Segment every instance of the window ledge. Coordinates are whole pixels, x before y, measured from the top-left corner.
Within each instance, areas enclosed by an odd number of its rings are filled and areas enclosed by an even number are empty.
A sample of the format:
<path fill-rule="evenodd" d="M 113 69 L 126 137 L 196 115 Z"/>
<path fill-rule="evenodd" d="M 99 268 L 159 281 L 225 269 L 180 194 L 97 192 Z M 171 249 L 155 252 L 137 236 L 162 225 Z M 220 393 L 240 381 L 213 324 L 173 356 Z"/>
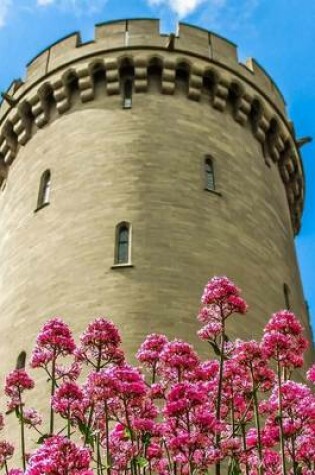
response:
<path fill-rule="evenodd" d="M 131 268 L 134 267 L 132 263 L 118 263 L 113 265 L 112 264 L 111 269 L 125 268 L 127 267 Z"/>
<path fill-rule="evenodd" d="M 34 213 L 36 213 L 40 210 L 50 205 L 49 201 L 48 203 L 45 203 L 37 207 L 34 211 Z"/>
<path fill-rule="evenodd" d="M 210 189 L 206 188 L 204 190 L 210 193 L 212 193 L 218 196 L 222 197 L 222 193 L 215 190 Z"/>

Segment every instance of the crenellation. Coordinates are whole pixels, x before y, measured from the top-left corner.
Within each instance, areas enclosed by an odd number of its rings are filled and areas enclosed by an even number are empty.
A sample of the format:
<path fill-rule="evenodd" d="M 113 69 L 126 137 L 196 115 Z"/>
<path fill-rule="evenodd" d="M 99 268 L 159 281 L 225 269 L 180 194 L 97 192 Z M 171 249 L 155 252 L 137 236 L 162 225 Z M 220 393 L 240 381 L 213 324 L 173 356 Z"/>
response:
<path fill-rule="evenodd" d="M 95 27 L 95 39 L 96 41 L 106 39 L 107 37 L 111 37 L 115 35 L 124 36 L 127 30 L 126 20 L 116 20 L 118 21 L 114 21 L 97 24 Z"/>
<path fill-rule="evenodd" d="M 248 58 L 246 61 L 246 65 L 253 73 L 253 79 L 255 83 L 264 93 L 268 95 L 280 110 L 285 112 L 285 102 L 281 93 L 275 83 L 270 76 L 266 71 L 256 60 L 252 58 Z"/>
<path fill-rule="evenodd" d="M 53 71 L 59 67 L 71 61 L 75 52 L 77 56 L 80 53 L 81 41 L 80 33 L 76 32 L 70 35 L 69 35 L 61 40 L 50 47 L 49 52 L 49 57 L 47 67 L 47 71 L 49 72 Z"/>
<path fill-rule="evenodd" d="M 48 48 L 43 52 L 38 55 L 34 58 L 27 64 L 26 75 L 26 79 L 25 83 L 32 83 L 38 80 L 46 75 L 48 71 L 48 65 L 50 53 L 50 49 Z"/>
<path fill-rule="evenodd" d="M 159 20 L 153 19 L 136 19 L 134 20 L 127 20 L 127 36 L 126 34 L 127 41 L 126 46 L 131 47 L 143 46 L 148 47 L 152 46 L 164 48 L 165 46 L 165 38 L 160 33 L 160 24 Z"/>
<path fill-rule="evenodd" d="M 211 55 L 209 41 L 209 32 L 205 30 L 201 29 L 185 23 L 179 23 L 179 30 L 178 35 L 175 39 L 175 49 L 179 51 L 188 51 L 197 55 L 210 59 Z"/>
<path fill-rule="evenodd" d="M 239 69 L 239 64 L 238 57 L 237 48 L 235 44 L 225 39 L 220 36 L 213 33 L 209 33 L 211 53 L 211 59 L 221 64 L 224 64 L 230 67 L 235 67 L 233 68 Z"/>
<path fill-rule="evenodd" d="M 4 102 L 0 108 L 0 129 L 10 125 L 1 141 L 2 153 L 8 162 L 12 161 L 19 147 L 25 145 L 37 128 L 33 125 L 33 121 L 39 129 L 49 123 L 52 106 L 60 115 L 71 109 L 73 88 L 79 93 L 82 103 L 95 100 L 95 76 L 101 69 L 104 73 L 107 95 L 121 94 L 121 74 L 125 64 L 134 69 L 134 93 L 143 93 L 148 91 L 148 69 L 152 63 L 158 61 L 161 69 L 161 90 L 163 94 L 174 94 L 180 69 L 185 73 L 180 81 L 187 80 L 186 94 L 190 100 L 200 101 L 202 94 L 207 93 L 214 108 L 223 113 L 232 113 L 234 120 L 243 126 L 249 121 L 251 130 L 258 141 L 262 144 L 266 164 L 271 167 L 271 161 L 283 163 L 280 168 L 282 179 L 287 185 L 295 177 L 303 174 L 298 151 L 294 152 L 296 148 L 294 130 L 284 116 L 284 101 L 275 84 L 262 67 L 253 59 L 248 60 L 245 65 L 239 64 L 236 46 L 218 35 L 184 23 L 180 23 L 178 36 L 172 35 L 168 36 L 159 34 L 159 20 L 145 19 L 126 20 L 97 25 L 95 31 L 95 41 L 83 44 L 78 33 L 71 34 L 48 48 L 31 61 L 27 68 L 27 78 L 25 84 L 18 82 L 18 87 L 11 85 L 10 91 L 20 102 L 16 110 Z M 288 140 L 295 155 L 293 165 L 284 158 Z M 24 113 L 21 108 L 23 103 L 31 110 L 31 114 Z M 69 78 L 73 85 L 69 87 Z"/>

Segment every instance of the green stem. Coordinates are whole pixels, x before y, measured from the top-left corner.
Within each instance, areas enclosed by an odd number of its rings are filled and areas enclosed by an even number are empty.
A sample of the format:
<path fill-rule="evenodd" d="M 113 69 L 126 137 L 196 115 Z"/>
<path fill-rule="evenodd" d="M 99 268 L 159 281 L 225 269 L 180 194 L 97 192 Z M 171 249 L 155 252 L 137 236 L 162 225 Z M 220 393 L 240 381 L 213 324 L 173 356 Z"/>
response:
<path fill-rule="evenodd" d="M 247 449 L 246 440 L 246 435 L 245 424 L 241 424 L 242 439 L 243 451 L 245 454 Z M 248 464 L 246 460 L 245 469 L 245 475 L 248 475 L 249 471 Z"/>
<path fill-rule="evenodd" d="M 96 440 L 97 446 L 97 471 L 98 475 L 102 475 L 103 472 L 102 467 L 101 451 L 100 448 L 100 434 L 98 434 L 97 437 L 97 442 Z"/>
<path fill-rule="evenodd" d="M 298 471 L 298 463 L 296 461 L 295 441 L 295 437 L 294 434 L 291 438 L 292 453 L 293 471 L 294 475 L 297 475 Z"/>
<path fill-rule="evenodd" d="M 281 369 L 278 352 L 277 353 L 277 366 L 278 388 L 278 397 L 279 413 L 279 417 L 280 439 L 280 453 L 282 461 L 282 475 L 286 475 L 286 465 L 285 456 L 284 437 L 283 424 L 282 417 L 283 419 L 282 406 L 281 381 Z"/>
<path fill-rule="evenodd" d="M 25 472 L 26 468 L 26 458 L 25 453 L 26 455 L 25 444 L 25 433 L 24 416 L 23 405 L 20 398 L 20 404 L 19 408 L 20 412 L 21 434 L 21 445 L 22 459 L 22 463 L 23 469 Z M 20 393 L 19 391 L 19 395 L 20 397 Z"/>
<path fill-rule="evenodd" d="M 52 361 L 52 365 L 51 382 L 51 399 L 54 395 L 55 391 L 55 387 L 56 381 L 55 383 L 56 358 L 56 354 L 54 350 L 54 353 Z M 50 435 L 53 435 L 54 431 L 54 411 L 51 403 L 50 412 Z"/>
<path fill-rule="evenodd" d="M 235 430 L 235 423 L 234 406 L 234 397 L 233 384 L 232 382 L 231 389 L 231 402 L 232 420 L 232 432 L 234 438 Z"/>
<path fill-rule="evenodd" d="M 255 422 L 257 430 L 258 453 L 259 457 L 260 465 L 259 471 L 261 474 L 262 468 L 262 462 L 263 460 L 262 451 L 261 432 L 259 414 L 258 407 L 257 388 L 255 384 L 252 364 L 250 362 L 250 367 L 252 383 L 253 397 L 253 401 L 255 418 Z"/>
<path fill-rule="evenodd" d="M 69 440 L 70 440 L 71 434 L 70 418 L 70 410 L 69 412 L 67 422 L 67 435 Z"/>
<path fill-rule="evenodd" d="M 105 400 L 105 411 L 106 429 L 106 459 L 107 471 L 107 475 L 111 475 L 110 461 L 109 446 L 109 428 L 108 411 L 107 400 Z"/>
<path fill-rule="evenodd" d="M 133 450 L 134 453 L 134 437 L 128 413 L 127 404 L 125 400 L 124 401 L 123 400 L 126 417 L 126 419 L 127 427 L 130 433 L 131 442 Z M 131 472 L 133 475 L 137 475 L 137 468 L 135 459 L 133 458 L 131 461 Z"/>
<path fill-rule="evenodd" d="M 91 428 L 94 411 L 94 404 L 93 402 L 90 408 L 89 416 L 88 421 L 85 438 L 84 441 L 84 446 L 86 446 L 88 442 L 88 440 L 90 433 L 90 428 Z"/>
<path fill-rule="evenodd" d="M 218 422 L 220 421 L 221 405 L 222 388 L 223 382 L 223 378 L 224 356 L 225 330 L 225 322 L 221 310 L 222 322 L 222 328 L 220 350 L 220 360 L 219 375 L 218 390 L 218 394 L 216 408 L 216 418 Z M 215 441 L 216 448 L 219 449 L 220 447 L 221 432 L 217 430 L 216 434 Z M 215 475 L 220 475 L 221 471 L 221 463 L 219 462 L 215 464 Z"/>

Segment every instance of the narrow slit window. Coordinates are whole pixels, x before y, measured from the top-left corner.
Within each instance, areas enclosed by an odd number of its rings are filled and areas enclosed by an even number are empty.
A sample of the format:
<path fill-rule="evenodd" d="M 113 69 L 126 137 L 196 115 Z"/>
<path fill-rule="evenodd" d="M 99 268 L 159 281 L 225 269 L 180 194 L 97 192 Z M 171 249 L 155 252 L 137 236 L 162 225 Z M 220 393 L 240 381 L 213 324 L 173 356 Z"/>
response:
<path fill-rule="evenodd" d="M 290 310 L 291 306 L 290 297 L 290 290 L 289 286 L 285 283 L 283 285 L 284 298 L 285 304 L 285 308 L 288 310 Z"/>
<path fill-rule="evenodd" d="M 133 83 L 132 79 L 127 79 L 124 81 L 123 90 L 123 107 L 124 109 L 128 109 L 132 108 L 132 97 L 133 87 Z"/>
<path fill-rule="evenodd" d="M 130 264 L 130 245 L 131 231 L 129 223 L 123 222 L 118 225 L 116 229 L 116 245 L 115 260 L 115 264 Z"/>
<path fill-rule="evenodd" d="M 37 209 L 38 209 L 49 204 L 50 202 L 51 180 L 51 174 L 50 170 L 46 170 L 42 175 L 41 177 L 39 191 L 38 196 Z"/>
<path fill-rule="evenodd" d="M 205 186 L 206 190 L 214 191 L 215 189 L 215 181 L 214 172 L 213 161 L 210 157 L 206 158 L 204 163 L 205 179 Z"/>

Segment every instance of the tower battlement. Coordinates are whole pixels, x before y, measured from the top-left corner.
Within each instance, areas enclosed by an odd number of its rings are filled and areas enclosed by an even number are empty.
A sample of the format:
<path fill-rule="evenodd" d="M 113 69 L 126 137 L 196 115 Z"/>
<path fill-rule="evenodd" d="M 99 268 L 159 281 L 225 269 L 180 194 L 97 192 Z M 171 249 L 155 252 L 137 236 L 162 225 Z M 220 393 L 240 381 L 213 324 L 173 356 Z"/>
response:
<path fill-rule="evenodd" d="M 161 35 L 158 20 L 120 20 L 97 25 L 93 41 L 83 44 L 78 33 L 72 34 L 47 48 L 28 64 L 25 80 L 12 83 L 0 108 L 0 304 L 2 344 L 0 350 L 3 372 L 8 373 L 20 350 L 29 352 L 34 338 L 44 321 L 55 315 L 61 315 L 78 336 L 90 318 L 104 314 L 121 328 L 125 351 L 132 356 L 147 333 L 164 333 L 170 338 L 187 339 L 202 350 L 196 334 L 198 327 L 195 317 L 202 289 L 209 276 L 226 274 L 244 289 L 251 316 L 229 322 L 229 336 L 247 339 L 259 338 L 270 314 L 284 307 L 290 308 L 300 316 L 310 339 L 310 330 L 294 247 L 294 235 L 300 227 L 304 195 L 303 168 L 293 127 L 286 114 L 284 100 L 274 82 L 254 59 L 240 65 L 235 44 L 208 31 L 181 23 L 177 34 Z"/>
<path fill-rule="evenodd" d="M 249 126 L 264 150 L 267 166 L 274 162 L 278 167 L 285 186 L 291 214 L 292 225 L 295 233 L 299 231 L 304 197 L 304 181 L 301 161 L 292 126 L 286 116 L 284 99 L 273 81 L 254 59 L 248 59 L 245 64 L 239 63 L 236 46 L 226 39 L 200 28 L 181 23 L 177 35 L 160 35 L 159 20 L 145 19 L 136 19 L 105 23 L 96 26 L 94 42 L 82 43 L 79 33 L 71 34 L 52 45 L 38 55 L 28 64 L 25 82 L 13 83 L 7 92 L 12 101 L 3 101 L 0 110 L 0 178 L 5 179 L 19 148 L 24 146 L 37 130 L 45 126 L 50 120 L 50 109 L 54 101 L 59 115 L 71 110 L 71 89 L 76 82 L 82 104 L 95 99 L 95 77 L 101 70 L 108 95 L 118 95 L 121 91 L 122 68 L 128 63 L 134 70 L 134 88 L 136 93 L 147 93 L 151 65 L 158 65 L 161 69 L 161 93 L 172 95 L 176 89 L 176 79 L 181 69 L 187 71 L 187 98 L 199 102 L 204 93 L 211 93 L 209 102 L 216 109 L 222 112 L 229 111 L 241 126 Z"/>

